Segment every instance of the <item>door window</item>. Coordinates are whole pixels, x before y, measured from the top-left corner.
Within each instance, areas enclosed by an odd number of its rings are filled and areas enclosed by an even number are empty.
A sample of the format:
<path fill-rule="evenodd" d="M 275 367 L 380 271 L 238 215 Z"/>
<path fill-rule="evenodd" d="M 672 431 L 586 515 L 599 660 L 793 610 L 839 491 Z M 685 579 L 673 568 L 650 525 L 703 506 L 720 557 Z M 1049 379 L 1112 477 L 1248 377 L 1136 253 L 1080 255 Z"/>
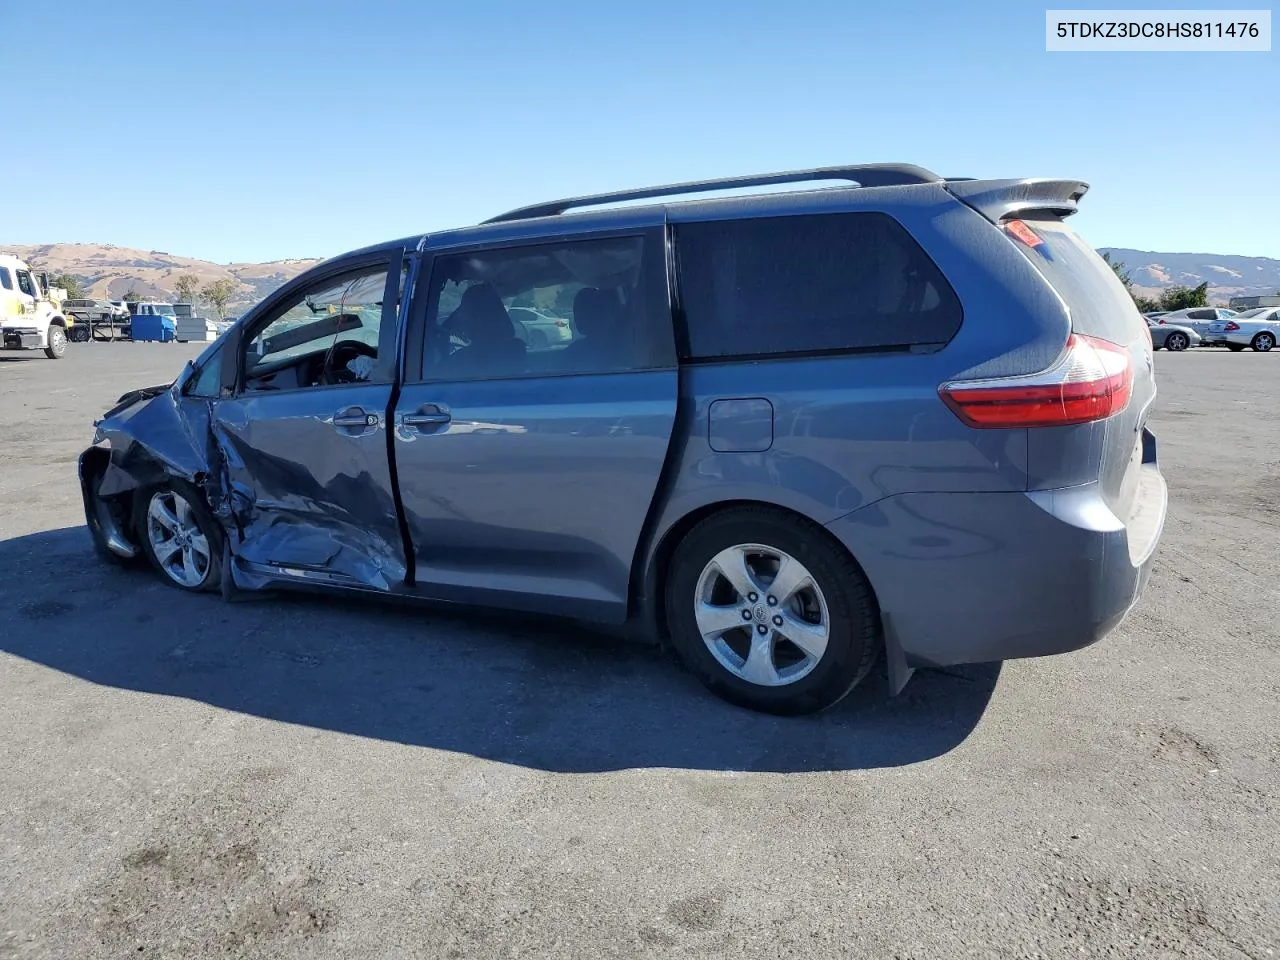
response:
<path fill-rule="evenodd" d="M 389 382 L 393 368 L 394 332 L 399 293 L 393 289 L 393 302 L 385 303 L 388 273 L 385 265 L 319 281 L 272 314 L 247 340 L 243 364 L 245 390 L 295 389 L 358 382 Z"/>
<path fill-rule="evenodd" d="M 23 294 L 36 298 L 36 293 L 33 281 L 29 272 L 22 270 L 16 271 L 18 287 Z"/>
<path fill-rule="evenodd" d="M 13 282 L 8 268 L 0 267 L 0 287 L 9 290 L 13 290 Z"/>
<path fill-rule="evenodd" d="M 1216 319 L 1216 313 L 1212 310 L 1197 310 L 1192 311 L 1187 314 L 1188 319 L 1199 321 L 1206 320 L 1212 320 Z"/>
<path fill-rule="evenodd" d="M 674 364 L 674 347 L 660 234 L 511 247 L 436 257 L 431 271 L 423 355 L 423 378 L 431 380 L 466 380 L 604 373 L 660 368 Z"/>

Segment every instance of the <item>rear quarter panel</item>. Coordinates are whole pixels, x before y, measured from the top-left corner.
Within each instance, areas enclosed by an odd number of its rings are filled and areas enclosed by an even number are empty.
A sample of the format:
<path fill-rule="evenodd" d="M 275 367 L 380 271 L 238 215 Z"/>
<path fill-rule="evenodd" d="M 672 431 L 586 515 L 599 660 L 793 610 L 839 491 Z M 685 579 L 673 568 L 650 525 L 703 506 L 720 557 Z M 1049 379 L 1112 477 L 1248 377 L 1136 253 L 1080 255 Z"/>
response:
<path fill-rule="evenodd" d="M 815 195 L 765 198 L 749 207 L 751 216 L 883 209 L 903 223 L 946 275 L 962 302 L 964 317 L 959 333 L 944 347 L 930 352 L 877 352 L 687 364 L 682 371 L 680 412 L 665 496 L 657 505 L 650 559 L 663 537 L 693 511 L 723 501 L 748 500 L 779 505 L 822 524 L 896 494 L 915 492 L 1023 491 L 1028 485 L 1027 430 L 980 431 L 966 427 L 938 398 L 940 384 L 959 377 L 1008 375 L 1044 369 L 1059 355 L 1070 331 L 1069 319 L 1060 299 L 991 223 L 935 186 L 842 192 L 834 202 Z M 772 442 L 766 450 L 739 453 L 713 450 L 709 441 L 709 410 L 714 401 L 733 398 L 766 398 L 774 410 Z M 689 203 L 671 214 L 673 222 L 719 218 L 722 210 Z"/>

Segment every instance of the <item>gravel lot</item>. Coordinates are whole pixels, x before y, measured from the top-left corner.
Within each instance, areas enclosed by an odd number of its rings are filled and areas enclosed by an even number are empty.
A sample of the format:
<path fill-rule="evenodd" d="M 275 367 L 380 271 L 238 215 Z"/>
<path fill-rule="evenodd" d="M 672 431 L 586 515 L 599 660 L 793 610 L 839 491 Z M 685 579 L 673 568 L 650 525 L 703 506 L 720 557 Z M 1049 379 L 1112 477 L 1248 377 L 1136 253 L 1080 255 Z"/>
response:
<path fill-rule="evenodd" d="M 1157 569 L 1139 608 L 1108 641 L 1070 656 L 917 675 L 900 698 L 888 699 L 882 674 L 823 717 L 785 721 L 747 714 L 716 701 L 661 653 L 561 624 L 300 597 L 237 603 L 180 595 L 146 573 L 111 570 L 94 559 L 84 527 L 73 464 L 97 417 L 124 389 L 169 380 L 196 345 L 74 344 L 64 362 L 0 353 L 0 957 L 681 957 L 1268 957 L 1280 952 L 1280 512 L 1280 357 L 1209 350 L 1156 354 L 1161 391 L 1153 421 L 1173 502 Z"/>

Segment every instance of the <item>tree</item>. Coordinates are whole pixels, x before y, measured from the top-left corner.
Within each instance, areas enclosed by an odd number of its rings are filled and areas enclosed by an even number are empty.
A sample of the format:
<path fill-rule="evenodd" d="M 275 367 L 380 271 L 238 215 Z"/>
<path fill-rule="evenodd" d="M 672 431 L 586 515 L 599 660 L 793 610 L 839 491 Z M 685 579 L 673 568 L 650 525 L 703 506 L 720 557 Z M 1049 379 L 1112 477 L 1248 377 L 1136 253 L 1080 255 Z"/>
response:
<path fill-rule="evenodd" d="M 1113 261 L 1109 252 L 1104 252 L 1102 256 L 1105 261 L 1132 296 L 1132 282 L 1130 274 L 1125 268 L 1125 263 L 1118 261 Z"/>
<path fill-rule="evenodd" d="M 175 290 L 180 302 L 188 303 L 193 301 L 200 289 L 200 278 L 192 273 L 184 273 L 177 276 L 175 283 Z"/>
<path fill-rule="evenodd" d="M 1161 308 L 1160 303 L 1153 299 L 1135 293 L 1130 275 L 1123 262 L 1112 260 L 1109 252 L 1103 252 L 1102 257 L 1124 286 L 1139 311 L 1143 313 L 1156 311 Z"/>
<path fill-rule="evenodd" d="M 126 302 L 135 302 L 139 300 L 141 295 L 132 284 L 131 285 L 124 294 L 122 299 Z"/>
<path fill-rule="evenodd" d="M 236 294 L 238 285 L 232 280 L 227 277 L 206 283 L 200 290 L 200 297 L 208 303 L 216 312 L 219 320 L 225 319 L 226 309 L 232 297 Z"/>
<path fill-rule="evenodd" d="M 1208 282 L 1207 280 L 1194 288 L 1190 288 L 1184 285 L 1176 285 L 1168 288 L 1163 291 L 1160 298 L 1160 309 L 1170 311 L 1207 306 L 1208 294 Z"/>
<path fill-rule="evenodd" d="M 67 290 L 68 299 L 76 299 L 80 298 L 82 293 L 79 278 L 64 272 L 51 277 L 49 282 L 51 287 L 60 287 Z"/>

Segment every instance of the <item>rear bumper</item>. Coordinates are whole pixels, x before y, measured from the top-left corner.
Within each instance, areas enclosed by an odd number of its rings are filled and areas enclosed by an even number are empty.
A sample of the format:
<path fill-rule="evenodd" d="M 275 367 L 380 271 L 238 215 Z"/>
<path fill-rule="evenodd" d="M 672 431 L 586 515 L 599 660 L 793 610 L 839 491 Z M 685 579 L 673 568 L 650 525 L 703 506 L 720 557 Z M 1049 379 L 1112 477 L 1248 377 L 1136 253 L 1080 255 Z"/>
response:
<path fill-rule="evenodd" d="M 1076 650 L 1101 640 L 1123 620 L 1147 584 L 1165 517 L 1168 491 L 1155 463 L 1153 438 L 1149 462 L 1144 463 L 1134 510 L 1125 524 L 1106 506 L 1093 483 L 1054 491 L 995 493 L 929 493 L 896 495 L 857 511 L 827 525 L 863 565 L 907 667 L 942 666 L 1048 655 Z"/>

